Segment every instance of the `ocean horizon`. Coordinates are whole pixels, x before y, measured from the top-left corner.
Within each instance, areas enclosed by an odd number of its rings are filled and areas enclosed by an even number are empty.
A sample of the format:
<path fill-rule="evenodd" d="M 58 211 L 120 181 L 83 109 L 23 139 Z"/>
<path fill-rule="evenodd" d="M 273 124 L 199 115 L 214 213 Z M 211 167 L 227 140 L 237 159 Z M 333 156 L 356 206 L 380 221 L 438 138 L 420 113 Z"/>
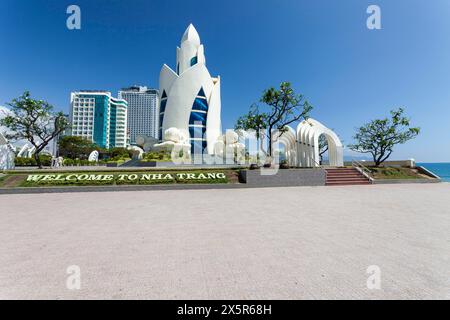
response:
<path fill-rule="evenodd" d="M 450 163 L 417 163 L 418 166 L 422 166 L 431 171 L 442 179 L 442 181 L 450 182 Z"/>

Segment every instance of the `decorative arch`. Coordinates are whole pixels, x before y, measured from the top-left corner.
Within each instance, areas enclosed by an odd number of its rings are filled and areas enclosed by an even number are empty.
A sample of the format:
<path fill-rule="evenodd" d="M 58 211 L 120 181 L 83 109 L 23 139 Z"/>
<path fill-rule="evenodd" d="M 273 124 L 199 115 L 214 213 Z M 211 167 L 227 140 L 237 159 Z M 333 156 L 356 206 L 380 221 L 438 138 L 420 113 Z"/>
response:
<path fill-rule="evenodd" d="M 330 166 L 335 167 L 341 167 L 344 165 L 343 154 L 343 146 L 337 134 L 318 121 L 311 118 L 303 121 L 297 126 L 296 130 L 289 126 L 287 126 L 287 131 L 283 132 L 276 132 L 273 136 L 273 140 L 277 143 L 283 144 L 286 155 L 286 159 L 290 166 L 311 168 L 320 166 L 319 139 L 321 135 L 325 135 L 328 143 L 328 151 Z"/>
<path fill-rule="evenodd" d="M 285 147 L 286 159 L 287 161 L 290 166 L 296 166 L 298 165 L 297 158 L 297 145 L 296 132 L 292 128 L 288 126 L 288 130 L 285 132 L 281 134 L 277 134 L 275 140 L 284 145 Z"/>
<path fill-rule="evenodd" d="M 297 130 L 296 129 L 299 154 L 298 165 L 304 167 L 316 167 L 320 165 L 319 146 L 319 137 L 324 134 L 328 142 L 328 150 L 330 166 L 340 167 L 344 165 L 343 160 L 343 146 L 337 134 L 318 121 L 311 118 L 308 119 L 303 121 L 298 125 Z"/>

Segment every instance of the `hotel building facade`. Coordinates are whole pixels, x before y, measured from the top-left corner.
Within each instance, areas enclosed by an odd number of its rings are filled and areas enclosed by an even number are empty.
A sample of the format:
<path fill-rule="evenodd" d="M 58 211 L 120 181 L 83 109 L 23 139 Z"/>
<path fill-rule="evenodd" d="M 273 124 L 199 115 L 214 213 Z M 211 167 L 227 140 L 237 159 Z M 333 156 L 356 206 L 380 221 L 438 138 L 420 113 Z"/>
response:
<path fill-rule="evenodd" d="M 135 145 L 137 136 L 147 136 L 159 139 L 158 135 L 159 121 L 159 94 L 157 89 L 152 89 L 145 86 L 131 86 L 131 87 L 120 90 L 118 94 L 118 98 L 128 101 L 128 110 L 127 125 L 130 136 L 130 143 Z"/>
<path fill-rule="evenodd" d="M 128 144 L 127 119 L 127 112 L 128 104 L 126 100 L 113 98 L 110 92 L 106 91 L 80 91 L 78 92 L 72 92 L 70 100 L 71 108 L 70 116 L 71 128 L 71 135 L 82 137 L 89 140 L 103 148 L 107 148 L 120 147 L 125 148 Z"/>

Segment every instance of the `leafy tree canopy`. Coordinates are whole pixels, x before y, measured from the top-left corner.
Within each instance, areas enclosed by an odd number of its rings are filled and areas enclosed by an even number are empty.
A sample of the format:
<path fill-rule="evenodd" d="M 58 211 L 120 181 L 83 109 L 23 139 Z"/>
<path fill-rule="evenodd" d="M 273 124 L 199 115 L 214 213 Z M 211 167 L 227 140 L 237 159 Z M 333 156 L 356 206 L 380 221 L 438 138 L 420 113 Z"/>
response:
<path fill-rule="evenodd" d="M 82 137 L 76 136 L 64 136 L 59 139 L 59 155 L 66 158 L 77 159 L 75 158 L 82 159 L 87 159 L 92 151 L 101 149 L 99 147 L 89 140 Z"/>
<path fill-rule="evenodd" d="M 6 137 L 11 140 L 20 140 L 27 139 L 35 148 L 34 158 L 40 169 L 42 166 L 39 156 L 40 152 L 43 151 L 50 141 L 56 137 L 68 127 L 68 121 L 62 112 L 55 113 L 52 105 L 45 101 L 32 99 L 30 94 L 27 90 L 23 95 L 18 98 L 14 99 L 6 105 L 11 106 L 11 113 L 0 120 L 0 124 L 8 128 L 11 132 L 7 133 Z"/>
<path fill-rule="evenodd" d="M 273 155 L 273 149 L 272 145 L 275 132 L 277 131 L 281 134 L 287 131 L 287 126 L 295 122 L 308 118 L 310 112 L 312 107 L 302 94 L 296 94 L 289 82 L 281 82 L 279 89 L 271 88 L 264 91 L 260 101 L 266 105 L 267 112 L 260 112 L 257 106 L 253 105 L 248 113 L 238 119 L 235 128 L 245 130 L 255 130 L 258 138 L 264 139 L 266 134 L 269 141 L 268 153 L 269 157 Z"/>
<path fill-rule="evenodd" d="M 391 155 L 395 146 L 399 144 L 403 144 L 417 136 L 420 132 L 420 128 L 416 127 L 411 127 L 409 118 L 405 117 L 403 107 L 390 112 L 391 116 L 390 118 L 378 119 L 372 121 L 357 129 L 357 131 L 354 137 L 355 143 L 348 146 L 351 150 L 362 153 L 367 153 L 372 155 L 375 165 L 378 166 L 388 159 Z"/>

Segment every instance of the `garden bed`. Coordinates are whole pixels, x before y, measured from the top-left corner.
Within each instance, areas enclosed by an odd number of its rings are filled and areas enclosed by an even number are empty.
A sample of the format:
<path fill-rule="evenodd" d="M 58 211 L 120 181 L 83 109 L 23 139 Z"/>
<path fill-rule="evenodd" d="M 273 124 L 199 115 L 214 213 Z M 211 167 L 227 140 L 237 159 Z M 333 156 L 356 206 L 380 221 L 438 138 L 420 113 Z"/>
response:
<path fill-rule="evenodd" d="M 429 179 L 430 177 L 422 173 L 416 168 L 392 167 L 370 167 L 371 175 L 375 180 L 383 180 L 387 179 L 392 180 L 418 179 Z"/>
<path fill-rule="evenodd" d="M 211 169 L 207 170 L 157 170 L 135 171 L 69 171 L 60 172 L 36 171 L 7 174 L 0 180 L 0 188 L 8 188 L 51 187 L 70 186 L 74 187 L 81 186 L 103 186 L 126 185 L 148 185 L 171 184 L 219 184 L 238 183 L 238 170 L 218 170 Z"/>

